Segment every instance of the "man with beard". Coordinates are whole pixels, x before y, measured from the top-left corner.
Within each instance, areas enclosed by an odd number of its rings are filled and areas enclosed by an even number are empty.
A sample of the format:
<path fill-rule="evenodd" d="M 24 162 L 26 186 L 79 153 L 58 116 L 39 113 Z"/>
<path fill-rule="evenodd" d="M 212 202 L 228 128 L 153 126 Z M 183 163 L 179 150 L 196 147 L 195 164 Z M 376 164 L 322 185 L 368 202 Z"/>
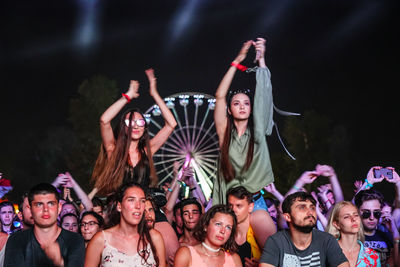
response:
<path fill-rule="evenodd" d="M 303 192 L 297 192 L 286 197 L 282 204 L 282 209 L 283 215 L 290 229 L 281 231 L 269 237 L 264 247 L 260 262 L 260 267 L 281 266 L 331 266 L 348 267 L 350 266 L 348 261 L 334 237 L 327 233 L 315 229 L 316 223 L 316 203 L 314 199 L 310 194 Z"/>
<path fill-rule="evenodd" d="M 172 226 L 166 221 L 156 221 L 156 212 L 161 212 L 157 207 L 153 199 L 150 195 L 146 195 L 145 210 L 144 214 L 147 225 L 149 229 L 155 229 L 160 232 L 163 238 L 165 244 L 166 254 L 169 266 L 173 266 L 173 259 L 176 252 L 179 247 L 178 239 Z"/>
<path fill-rule="evenodd" d="M 183 235 L 179 238 L 179 242 L 180 246 L 193 246 L 199 243 L 193 236 L 193 231 L 202 214 L 202 207 L 200 203 L 194 198 L 189 198 L 182 201 L 181 211 L 181 215 L 183 222 L 184 231 Z"/>

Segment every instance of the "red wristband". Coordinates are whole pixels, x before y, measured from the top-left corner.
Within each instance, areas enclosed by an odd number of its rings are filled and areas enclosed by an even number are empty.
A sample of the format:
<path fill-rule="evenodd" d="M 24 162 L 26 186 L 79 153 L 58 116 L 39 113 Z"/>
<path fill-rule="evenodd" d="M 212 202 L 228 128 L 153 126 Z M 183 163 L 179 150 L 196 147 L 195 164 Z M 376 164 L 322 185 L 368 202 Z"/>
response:
<path fill-rule="evenodd" d="M 247 70 L 247 67 L 238 63 L 234 62 L 232 62 L 231 65 L 232 66 L 236 67 L 238 70 L 242 71 L 242 72 Z"/>
<path fill-rule="evenodd" d="M 123 93 L 122 92 L 122 96 L 125 98 L 127 98 L 125 99 L 129 102 L 127 103 L 131 102 L 131 98 L 127 95 Z"/>

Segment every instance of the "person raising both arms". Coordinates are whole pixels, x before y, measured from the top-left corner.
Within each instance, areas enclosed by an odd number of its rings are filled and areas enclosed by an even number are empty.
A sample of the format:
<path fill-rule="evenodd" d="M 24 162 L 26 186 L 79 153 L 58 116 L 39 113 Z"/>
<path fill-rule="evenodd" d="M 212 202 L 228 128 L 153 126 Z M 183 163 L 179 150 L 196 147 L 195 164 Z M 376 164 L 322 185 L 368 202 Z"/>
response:
<path fill-rule="evenodd" d="M 115 135 L 112 127 L 111 122 L 123 108 L 127 104 L 132 100 L 139 97 L 138 89 L 140 84 L 136 81 L 131 81 L 128 91 L 124 94 L 103 113 L 100 119 L 100 128 L 103 145 L 96 163 L 92 176 L 95 183 L 95 189 L 101 194 L 107 195 L 115 191 L 122 183 L 134 182 L 146 187 L 157 185 L 157 177 L 152 158 L 155 152 L 165 143 L 177 124 L 173 115 L 164 102 L 157 91 L 156 80 L 153 69 L 149 69 L 145 71 L 150 84 L 150 94 L 160 109 L 165 122 L 165 124 L 155 136 L 150 139 L 145 118 L 139 109 L 130 109 L 123 113 L 115 130 Z"/>
<path fill-rule="evenodd" d="M 214 183 L 212 199 L 213 204 L 226 203 L 226 192 L 233 187 L 242 186 L 253 195 L 254 207 L 251 217 L 251 224 L 257 236 L 267 237 L 276 232 L 276 227 L 268 213 L 266 205 L 260 191 L 274 180 L 266 138 L 272 132 L 273 124 L 273 118 L 272 86 L 270 79 L 270 73 L 265 63 L 265 39 L 258 37 L 256 42 L 250 40 L 244 43 L 239 53 L 223 78 L 216 92 L 216 103 L 214 113 L 214 119 L 221 152 L 219 163 L 219 173 Z M 237 69 L 244 69 L 240 63 L 246 58 L 250 46 L 254 46 L 257 53 L 259 67 L 256 72 L 256 87 L 252 103 L 250 90 L 243 90 L 229 91 L 233 79 Z M 261 247 L 264 243 L 266 238 L 260 241 Z"/>

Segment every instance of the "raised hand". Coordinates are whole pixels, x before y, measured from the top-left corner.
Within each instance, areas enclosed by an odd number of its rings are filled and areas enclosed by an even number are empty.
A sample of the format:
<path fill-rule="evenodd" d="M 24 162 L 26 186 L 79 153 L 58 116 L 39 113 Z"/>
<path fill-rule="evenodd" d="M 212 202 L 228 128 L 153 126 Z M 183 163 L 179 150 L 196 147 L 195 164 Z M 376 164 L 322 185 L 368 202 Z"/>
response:
<path fill-rule="evenodd" d="M 393 178 L 394 179 L 389 179 L 385 178 L 388 182 L 393 183 L 395 184 L 400 183 L 400 178 L 398 174 L 393 167 L 386 167 L 391 170 L 392 170 L 393 176 L 392 174 Z"/>
<path fill-rule="evenodd" d="M 252 39 L 244 43 L 239 53 L 235 59 L 234 62 L 241 63 L 246 57 L 249 49 L 253 43 Z"/>
<path fill-rule="evenodd" d="M 319 175 L 327 177 L 331 177 L 331 176 L 335 175 L 335 171 L 334 171 L 333 167 L 332 167 L 328 165 L 323 165 L 317 164 L 316 167 L 315 171 L 319 173 Z"/>
<path fill-rule="evenodd" d="M 373 166 L 375 167 L 371 167 L 367 174 L 367 179 L 370 184 L 372 184 L 380 182 L 385 179 L 382 174 L 381 177 L 379 177 L 375 178 L 374 174 L 374 170 L 376 169 L 380 169 L 383 167 L 379 166 Z"/>
<path fill-rule="evenodd" d="M 135 80 L 131 80 L 130 83 L 130 85 L 127 92 L 126 91 L 126 95 L 128 95 L 131 99 L 136 98 L 140 97 L 139 96 L 138 90 L 139 88 L 139 82 Z"/>
<path fill-rule="evenodd" d="M 354 192 L 358 192 L 362 186 L 363 185 L 363 181 L 359 180 L 356 180 L 354 183 L 355 188 Z"/>
<path fill-rule="evenodd" d="M 269 185 L 264 187 L 265 190 L 269 193 L 273 194 L 277 191 L 275 186 L 274 183 L 270 183 Z"/>
<path fill-rule="evenodd" d="M 150 85 L 150 87 L 149 92 L 151 96 L 154 96 L 155 93 L 159 93 L 157 91 L 156 85 L 156 81 L 157 79 L 154 74 L 154 70 L 151 68 L 146 70 L 145 71 L 145 72 L 148 78 Z"/>
<path fill-rule="evenodd" d="M 265 46 L 266 40 L 263 38 L 257 38 L 257 41 L 253 42 L 253 44 L 255 48 L 257 55 L 256 61 L 257 59 L 257 61 L 262 58 L 264 58 L 265 50 Z"/>
<path fill-rule="evenodd" d="M 299 179 L 305 184 L 310 184 L 315 181 L 315 180 L 318 176 L 318 173 L 315 171 L 307 171 L 305 172 L 301 175 Z"/>
<path fill-rule="evenodd" d="M 68 182 L 69 180 L 68 176 L 62 173 L 60 174 L 59 174 L 53 182 L 52 185 L 57 188 L 57 187 L 61 186 L 65 186 Z"/>

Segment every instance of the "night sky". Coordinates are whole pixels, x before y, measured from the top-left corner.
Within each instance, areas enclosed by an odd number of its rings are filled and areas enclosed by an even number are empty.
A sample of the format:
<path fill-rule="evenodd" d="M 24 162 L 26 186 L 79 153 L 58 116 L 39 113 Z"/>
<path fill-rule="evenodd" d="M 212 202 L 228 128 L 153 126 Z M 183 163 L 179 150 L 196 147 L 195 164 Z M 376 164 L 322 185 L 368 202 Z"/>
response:
<path fill-rule="evenodd" d="M 267 39 L 266 62 L 271 71 L 275 105 L 283 109 L 298 112 L 314 110 L 345 126 L 352 136 L 353 146 L 366 169 L 359 170 L 360 175 L 365 175 L 369 167 L 376 164 L 399 166 L 400 143 L 398 139 L 398 96 L 399 56 L 398 25 L 399 1 L 350 1 L 346 0 L 324 1 L 283 0 L 241 1 L 188 0 L 184 1 L 161 0 L 153 1 L 114 0 L 110 1 L 0 1 L 1 26 L 0 57 L 1 76 L 0 117 L 1 124 L 0 159 L 19 160 L 8 157 L 15 145 L 31 133 L 45 132 L 48 128 L 65 124 L 70 98 L 76 97 L 78 86 L 86 79 L 98 73 L 116 80 L 121 92 L 125 91 L 131 79 L 140 80 L 142 100 L 138 106 L 144 111 L 153 104 L 147 93 L 147 83 L 144 70 L 152 66 L 157 74 L 159 93 L 164 97 L 178 92 L 195 91 L 213 94 L 219 82 L 244 41 L 261 37 Z M 252 67 L 254 55 L 252 50 L 244 64 Z M 0 161 L 0 171 L 6 174 L 13 171 L 2 168 L 7 166 Z"/>

